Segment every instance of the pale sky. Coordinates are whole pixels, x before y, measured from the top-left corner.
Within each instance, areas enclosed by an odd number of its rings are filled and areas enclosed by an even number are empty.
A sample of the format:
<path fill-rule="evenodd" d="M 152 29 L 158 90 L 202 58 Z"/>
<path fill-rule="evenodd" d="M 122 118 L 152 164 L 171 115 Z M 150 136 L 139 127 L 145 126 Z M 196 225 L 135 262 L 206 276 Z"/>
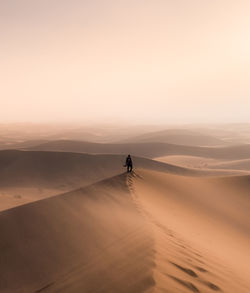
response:
<path fill-rule="evenodd" d="M 250 0 L 85 0 L 0 0 L 0 122 L 21 122 L 25 121 L 41 122 L 54 121 L 58 122 L 91 121 L 100 122 L 104 121 L 163 122 L 250 122 Z"/>

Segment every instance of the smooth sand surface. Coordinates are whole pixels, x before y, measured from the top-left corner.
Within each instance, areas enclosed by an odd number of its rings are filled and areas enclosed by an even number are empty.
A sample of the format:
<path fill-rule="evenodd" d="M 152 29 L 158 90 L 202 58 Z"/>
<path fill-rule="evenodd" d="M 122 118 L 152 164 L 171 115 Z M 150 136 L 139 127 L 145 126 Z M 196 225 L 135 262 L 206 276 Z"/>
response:
<path fill-rule="evenodd" d="M 129 192 L 126 182 L 126 173 L 90 187 L 11 209 L 0 213 L 0 228 L 1 234 L 0 243 L 1 251 L 0 274 L 1 278 L 0 287 L 0 292 L 73 292 L 77 293 L 82 292 L 143 292 L 154 285 L 153 274 L 152 270 L 154 266 L 154 248 L 152 236 L 148 229 L 148 225 L 138 210 Z"/>
<path fill-rule="evenodd" d="M 8 209 L 34 201 L 43 199 L 58 194 L 58 192 L 63 191 L 59 189 L 53 189 L 37 187 L 38 188 L 32 187 L 0 187 L 0 211 L 2 211 Z"/>
<path fill-rule="evenodd" d="M 149 158 L 163 157 L 169 155 L 182 155 L 227 160 L 233 160 L 250 159 L 250 144 L 245 144 L 233 146 L 210 147 L 194 146 L 154 142 L 130 143 L 118 143 L 114 144 L 106 143 L 94 143 L 81 141 L 63 140 L 57 140 L 55 141 L 51 141 L 43 144 L 28 148 L 26 150 L 41 151 L 55 151 L 84 153 L 95 154 L 126 154 L 130 153 L 134 156 Z"/>
<path fill-rule="evenodd" d="M 136 201 L 142 213 L 150 223 L 155 243 L 155 257 L 156 267 L 154 268 L 155 292 L 211 292 L 215 291 L 230 292 L 250 292 L 250 281 L 249 277 L 250 269 L 250 203 L 249 198 L 250 180 L 249 176 L 203 178 L 187 177 L 142 170 L 137 172 L 135 176 L 130 179 L 130 184 Z"/>
<path fill-rule="evenodd" d="M 28 151 L 7 150 L 5 151 L 0 151 L 0 211 L 30 202 L 45 198 L 88 185 L 103 179 L 122 173 L 126 169 L 123 167 L 126 155 L 94 155 L 64 152 Z M 217 170 L 213 171 L 194 170 L 144 158 L 137 157 L 133 157 L 133 161 L 135 166 L 142 168 L 170 173 L 179 174 L 190 176 L 224 174 L 234 174 L 235 171 L 226 170 L 224 171 Z"/>
<path fill-rule="evenodd" d="M 164 156 L 155 158 L 155 160 L 166 163 L 173 164 L 177 166 L 181 166 L 184 167 L 189 168 L 208 169 L 211 164 L 220 163 L 222 162 L 222 160 L 203 157 L 194 156 L 178 155 L 172 155 L 168 156 Z"/>
<path fill-rule="evenodd" d="M 122 174 L 90 186 L 67 193 L 0 212 L 1 250 L 0 275 L 0 292 L 65 292 L 69 293 L 90 292 L 126 292 L 131 293 L 148 292 L 213 292 L 246 293 L 250 292 L 249 268 L 250 258 L 250 205 L 249 198 L 250 176 L 210 177 L 195 177 L 145 170 L 136 170 L 131 174 Z"/>
<path fill-rule="evenodd" d="M 215 146 L 226 145 L 227 143 L 221 139 L 217 137 L 207 134 L 203 134 L 202 132 L 193 130 L 183 129 L 168 129 L 166 130 L 156 131 L 142 134 L 138 136 L 130 138 L 125 141 L 130 142 L 157 142 L 175 144 L 181 145 L 198 146 Z"/>
<path fill-rule="evenodd" d="M 244 171 L 249 172 L 250 170 L 250 159 L 236 160 L 231 160 L 213 159 L 204 157 L 188 156 L 177 155 L 175 156 L 166 156 L 155 158 L 156 161 L 163 162 L 168 164 L 172 164 L 178 166 L 186 168 L 192 168 L 202 170 L 210 169 L 227 170 Z"/>
<path fill-rule="evenodd" d="M 125 169 L 123 166 L 125 161 L 126 155 L 97 155 L 57 152 L 27 151 L 7 150 L 5 151 L 0 151 L 0 210 L 3 210 L 61 193 L 85 186 L 103 179 L 122 173 Z M 178 167 L 144 158 L 133 157 L 134 164 L 139 167 L 148 169 L 188 175 L 198 173 L 189 169 Z"/>
<path fill-rule="evenodd" d="M 214 163 L 210 165 L 210 168 L 217 169 L 226 169 L 233 170 L 231 169 L 237 170 L 241 170 L 250 171 L 250 159 L 246 159 L 244 160 L 236 160 L 232 161 L 220 162 Z"/>

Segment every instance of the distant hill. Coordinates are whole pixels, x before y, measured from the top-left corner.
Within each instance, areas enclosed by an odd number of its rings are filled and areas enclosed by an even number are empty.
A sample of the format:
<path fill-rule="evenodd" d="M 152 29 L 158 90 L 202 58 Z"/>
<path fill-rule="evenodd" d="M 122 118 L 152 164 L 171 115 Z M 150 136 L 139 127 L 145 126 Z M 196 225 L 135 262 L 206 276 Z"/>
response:
<path fill-rule="evenodd" d="M 238 160 L 225 162 L 219 163 L 210 164 L 209 167 L 215 169 L 220 169 L 237 170 L 241 170 L 250 171 L 250 159 L 247 159 L 243 160 Z"/>
<path fill-rule="evenodd" d="M 0 187 L 36 187 L 40 186 L 44 188 L 63 188 L 71 189 L 82 186 L 116 175 L 125 171 L 123 165 L 125 160 L 125 156 L 119 155 L 94 155 L 65 152 L 29 151 L 6 150 L 8 151 L 0 151 Z M 138 168 L 142 168 L 175 173 L 188 174 L 192 174 L 191 170 L 159 162 L 144 158 L 133 157 L 134 165 Z"/>
<path fill-rule="evenodd" d="M 123 167 L 125 159 L 125 155 L 95 155 L 65 152 L 29 151 L 6 150 L 8 151 L 0 151 L 0 211 L 8 209 L 34 201 L 40 200 L 64 192 L 68 191 L 88 185 L 100 180 L 125 172 L 127 170 Z M 186 175 L 197 175 L 196 171 L 191 170 L 159 162 L 144 158 L 133 157 L 134 164 L 136 168 L 143 168 L 147 169 Z"/>
<path fill-rule="evenodd" d="M 12 208 L 26 203 L 43 199 L 64 192 L 68 191 L 88 185 L 103 179 L 108 178 L 126 171 L 124 167 L 125 155 L 120 155 L 102 154 L 98 155 L 79 153 L 49 151 L 29 151 L 8 150 L 4 151 L 0 151 L 0 211 Z M 141 168 L 168 173 L 191 176 L 213 176 L 219 174 L 232 174 L 239 173 L 239 171 L 235 172 L 231 170 L 195 170 L 177 166 L 145 158 L 133 156 L 134 165 L 137 170 Z"/>
<path fill-rule="evenodd" d="M 20 142 L 9 142 L 1 141 L 0 144 L 0 150 L 13 149 L 22 149 L 32 147 L 45 143 L 49 142 L 49 140 L 42 139 L 39 139 L 35 140 L 27 140 Z"/>
<path fill-rule="evenodd" d="M 134 142 L 139 143 L 148 142 L 155 142 L 175 144 L 181 145 L 196 146 L 218 146 L 225 145 L 226 142 L 216 137 L 198 132 L 185 129 L 168 129 L 166 130 L 146 133 L 126 140 L 125 142 Z"/>
<path fill-rule="evenodd" d="M 135 156 L 150 158 L 160 157 L 170 155 L 186 155 L 211 158 L 231 160 L 246 159 L 250 158 L 250 144 L 235 146 L 213 147 L 208 147 L 188 146 L 163 143 L 133 143 L 111 144 L 103 144 L 78 141 L 64 140 L 57 140 L 38 145 L 33 147 L 27 148 L 28 150 L 41 151 L 53 151 L 74 152 L 78 153 L 101 154 L 120 154 L 125 155 L 129 153 Z"/>

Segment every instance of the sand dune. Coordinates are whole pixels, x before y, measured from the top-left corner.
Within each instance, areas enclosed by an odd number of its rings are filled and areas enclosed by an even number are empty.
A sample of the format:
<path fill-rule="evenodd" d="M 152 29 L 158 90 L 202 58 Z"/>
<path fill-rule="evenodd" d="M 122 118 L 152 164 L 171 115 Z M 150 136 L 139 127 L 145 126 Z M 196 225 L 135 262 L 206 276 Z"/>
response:
<path fill-rule="evenodd" d="M 41 151 L 56 151 L 71 152 L 95 154 L 125 154 L 130 153 L 135 156 L 150 158 L 154 158 L 172 155 L 184 155 L 217 159 L 233 160 L 246 159 L 250 158 L 250 147 L 248 144 L 236 146 L 218 147 L 204 147 L 190 146 L 178 145 L 163 143 L 130 143 L 114 144 L 94 143 L 78 141 L 60 140 L 58 141 L 53 141 L 29 148 L 26 150 Z"/>
<path fill-rule="evenodd" d="M 85 185 L 95 182 L 104 178 L 110 177 L 120 173 L 125 170 L 123 166 L 125 161 L 126 155 L 93 155 L 64 152 L 28 151 L 0 151 L 0 186 L 9 187 L 32 187 L 37 186 L 58 188 L 68 186 L 72 187 Z M 171 165 L 144 158 L 132 157 L 136 167 L 183 174 L 193 174 L 192 170 Z"/>
<path fill-rule="evenodd" d="M 209 168 L 220 169 L 239 170 L 243 170 L 250 171 L 250 159 L 247 159 L 243 160 L 238 160 L 225 162 L 213 163 L 209 165 L 211 167 Z"/>
<path fill-rule="evenodd" d="M 142 213 L 151 225 L 155 242 L 155 259 L 156 267 L 154 268 L 155 292 L 211 292 L 215 291 L 228 292 L 249 292 L 250 288 L 249 272 L 250 268 L 250 218 L 249 211 L 250 207 L 249 196 L 250 180 L 249 176 L 202 178 L 186 177 L 141 170 L 136 176 L 130 179 L 130 183 L 135 200 Z"/>
<path fill-rule="evenodd" d="M 179 145 L 198 146 L 218 146 L 225 145 L 226 142 L 219 138 L 206 134 L 202 134 L 202 132 L 195 131 L 186 129 L 169 129 L 165 130 L 157 131 L 147 133 L 134 137 L 127 139 L 126 142 L 141 142 L 139 143 L 146 142 L 157 142 L 175 144 Z"/>
<path fill-rule="evenodd" d="M 0 150 L 13 149 L 23 149 L 31 147 L 34 147 L 41 144 L 47 143 L 50 141 L 48 140 L 42 139 L 38 139 L 36 140 L 27 140 L 20 142 L 9 142 L 3 141 L 5 142 L 0 142 Z"/>
<path fill-rule="evenodd" d="M 58 141 L 53 141 L 32 147 L 27 150 L 44 151 L 54 151 L 75 152 L 79 153 L 100 154 L 125 154 L 130 153 L 135 156 L 146 157 L 151 158 L 155 157 L 159 153 L 165 154 L 168 145 L 170 151 L 171 147 L 167 144 L 155 143 L 119 143 L 115 144 L 103 143 L 95 143 L 79 141 L 65 140 L 56 140 Z"/>
<path fill-rule="evenodd" d="M 60 122 L 58 123 L 14 123 L 16 124 L 8 123 L 0 123 L 0 147 L 13 146 L 21 147 L 22 142 L 27 145 L 25 146 L 32 145 L 37 140 L 37 145 L 46 141 L 61 140 L 70 140 L 87 141 L 99 143 L 106 142 L 115 142 L 144 133 L 146 131 L 158 131 L 163 128 L 163 126 L 149 125 L 125 125 L 114 123 L 116 124 L 110 123 L 90 124 L 66 123 Z"/>
<path fill-rule="evenodd" d="M 214 164 L 224 162 L 224 160 L 219 159 L 215 159 L 203 157 L 194 156 L 178 155 L 171 155 L 169 156 L 157 157 L 156 160 L 162 162 L 170 164 L 175 164 L 173 165 L 189 168 L 195 168 L 204 169 L 209 168 L 210 164 Z"/>
<path fill-rule="evenodd" d="M 233 170 L 246 171 L 250 171 L 250 159 L 236 160 L 232 160 L 212 159 L 203 157 L 185 156 L 162 156 L 164 157 L 159 157 L 155 160 L 162 162 L 179 166 L 186 168 L 194 168 L 203 170 L 208 169 L 218 169 Z"/>
<path fill-rule="evenodd" d="M 124 171 L 124 165 L 125 155 L 93 155 L 76 153 L 62 152 L 32 151 L 23 151 L 9 150 L 7 151 L 0 151 L 0 210 L 4 210 L 19 205 L 44 198 L 81 187 L 118 174 Z M 195 175 L 197 176 L 227 174 L 231 174 L 240 173 L 232 170 L 215 170 L 211 171 L 190 169 L 176 166 L 160 162 L 145 158 L 133 157 L 134 165 L 138 168 L 142 168 L 176 174 L 180 174 L 190 176 Z"/>
<path fill-rule="evenodd" d="M 125 155 L 93 155 L 70 153 L 57 152 L 21 151 L 10 150 L 8 151 L 0 151 L 0 210 L 6 209 L 32 201 L 37 200 L 87 185 L 120 173 L 124 171 L 123 165 L 125 160 Z M 144 158 L 133 157 L 134 163 L 137 167 L 167 172 L 190 175 L 197 171 L 194 171 L 158 162 Z"/>
<path fill-rule="evenodd" d="M 137 293 L 142 292 L 154 285 L 152 270 L 154 266 L 154 258 L 153 240 L 148 230 L 147 224 L 137 209 L 129 193 L 126 183 L 126 174 L 114 178 L 84 189 L 80 189 L 67 194 L 25 205 L 0 213 L 0 229 L 1 233 L 0 246 L 5 253 L 1 256 L 0 271 L 1 278 L 0 291 L 5 293 L 24 292 L 87 292 L 133 292 Z"/>
<path fill-rule="evenodd" d="M 249 128 L 249 124 L 214 125 L 189 125 L 181 126 L 179 125 L 173 126 L 169 129 L 170 126 L 156 125 L 127 126 L 123 125 L 90 125 L 48 124 L 32 124 L 27 123 L 23 124 L 0 124 L 0 149 L 7 149 L 13 148 L 17 149 L 30 147 L 51 141 L 64 140 L 85 141 L 97 143 L 152 142 L 160 142 L 165 143 L 195 146 L 206 146 L 233 145 L 238 145 L 250 143 Z"/>
<path fill-rule="evenodd" d="M 164 173 L 155 171 L 137 170 L 132 175 L 122 174 L 90 186 L 50 198 L 0 212 L 0 246 L 4 251 L 0 265 L 1 282 L 0 283 L 0 292 L 65 292 L 70 293 L 87 292 L 126 292 L 131 293 L 148 292 L 211 292 L 248 293 L 250 289 L 249 272 L 250 238 L 249 193 L 250 181 L 249 176 L 225 177 L 189 177 Z"/>

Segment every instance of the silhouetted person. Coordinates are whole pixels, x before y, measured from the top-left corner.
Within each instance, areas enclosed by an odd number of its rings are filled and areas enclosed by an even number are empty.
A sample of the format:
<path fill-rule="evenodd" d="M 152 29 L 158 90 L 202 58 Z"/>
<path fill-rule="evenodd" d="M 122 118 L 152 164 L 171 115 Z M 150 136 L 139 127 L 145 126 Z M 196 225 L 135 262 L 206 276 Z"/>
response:
<path fill-rule="evenodd" d="M 128 155 L 126 159 L 125 167 L 126 165 L 127 167 L 127 172 L 132 172 L 133 166 L 132 159 L 130 155 Z"/>

